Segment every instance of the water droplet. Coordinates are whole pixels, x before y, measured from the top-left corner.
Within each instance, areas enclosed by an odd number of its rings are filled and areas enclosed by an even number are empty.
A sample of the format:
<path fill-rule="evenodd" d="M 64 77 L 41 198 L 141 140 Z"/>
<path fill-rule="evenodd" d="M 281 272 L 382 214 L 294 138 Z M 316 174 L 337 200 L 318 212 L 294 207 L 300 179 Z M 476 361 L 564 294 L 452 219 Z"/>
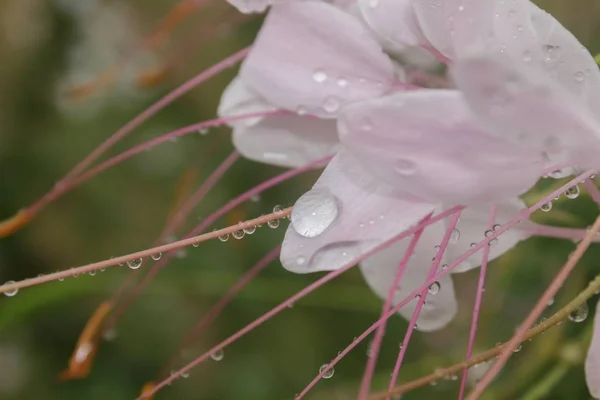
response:
<path fill-rule="evenodd" d="M 198 130 L 198 133 L 203 136 L 208 134 L 209 132 L 209 128 L 202 128 Z"/>
<path fill-rule="evenodd" d="M 233 232 L 232 233 L 232 237 L 235 239 L 242 239 L 245 235 L 245 234 L 244 230 L 237 230 Z"/>
<path fill-rule="evenodd" d="M 585 78 L 585 75 L 583 71 L 578 71 L 574 73 L 574 79 L 578 82 L 583 82 Z"/>
<path fill-rule="evenodd" d="M 337 218 L 339 211 L 337 200 L 330 190 L 324 189 L 314 189 L 307 192 L 299 198 L 292 209 L 291 218 L 292 227 L 299 235 L 310 238 L 318 236 L 325 232 Z"/>
<path fill-rule="evenodd" d="M 280 226 L 280 221 L 278 220 L 271 220 L 267 222 L 268 227 L 274 229 Z"/>
<path fill-rule="evenodd" d="M 585 321 L 588 315 L 589 311 L 589 310 L 587 302 L 585 302 L 576 309 L 570 313 L 568 318 L 572 321 L 578 323 Z"/>
<path fill-rule="evenodd" d="M 12 289 L 14 290 L 4 292 L 4 295 L 10 297 L 14 296 L 18 293 L 18 289 Z M 15 281 L 11 280 L 6 282 L 5 281 L 5 285 L 7 285 L 16 283 Z"/>
<path fill-rule="evenodd" d="M 400 159 L 395 162 L 395 166 L 394 167 L 395 171 L 401 175 L 408 176 L 414 175 L 416 171 L 416 165 L 413 161 L 406 159 Z"/>
<path fill-rule="evenodd" d="M 496 238 L 492 239 L 491 239 L 488 244 L 491 247 L 495 247 L 498 243 L 498 239 Z"/>
<path fill-rule="evenodd" d="M 569 188 L 565 191 L 565 196 L 569 199 L 576 199 L 580 194 L 580 190 L 578 186 L 579 185 L 576 185 Z"/>
<path fill-rule="evenodd" d="M 227 234 L 224 234 L 220 236 L 219 235 L 219 240 L 223 242 L 226 242 L 229 238 L 229 234 L 225 233 Z"/>
<path fill-rule="evenodd" d="M 196 242 L 191 245 L 196 248 L 199 247 L 200 243 L 198 242 Z"/>
<path fill-rule="evenodd" d="M 459 241 L 460 237 L 460 231 L 457 229 L 453 229 L 450 235 L 450 243 L 456 243 Z"/>
<path fill-rule="evenodd" d="M 182 379 L 183 377 L 184 379 L 188 378 L 190 376 L 190 372 L 188 371 L 184 372 L 182 371 L 180 375 Z"/>
<path fill-rule="evenodd" d="M 515 349 L 512 351 L 515 353 L 519 352 L 522 348 L 522 344 L 518 344 L 517 348 L 516 346 Z"/>
<path fill-rule="evenodd" d="M 215 361 L 221 361 L 224 357 L 224 350 L 221 349 L 216 351 L 210 355 L 211 359 Z"/>
<path fill-rule="evenodd" d="M 549 212 L 552 208 L 552 203 L 551 201 L 544 204 L 540 207 L 540 210 L 544 212 Z"/>
<path fill-rule="evenodd" d="M 555 300 L 556 299 L 552 298 L 548 301 L 548 304 L 546 305 L 551 306 L 554 304 Z"/>
<path fill-rule="evenodd" d="M 442 267 L 443 270 L 446 270 L 448 268 L 448 264 L 443 264 Z"/>
<path fill-rule="evenodd" d="M 305 264 L 306 260 L 306 257 L 302 256 L 298 256 L 296 260 L 296 263 L 299 265 L 301 265 Z"/>
<path fill-rule="evenodd" d="M 333 96 L 328 96 L 325 100 L 323 104 L 323 109 L 328 113 L 334 113 L 338 111 L 340 107 L 340 100 L 337 98 Z"/>
<path fill-rule="evenodd" d="M 499 224 L 495 224 L 492 226 L 492 230 L 495 232 L 498 232 L 501 228 L 502 226 Z"/>
<path fill-rule="evenodd" d="M 155 253 L 151 255 L 151 258 L 155 261 L 157 261 L 161 259 L 162 255 L 162 253 L 160 252 L 156 253 Z"/>
<path fill-rule="evenodd" d="M 97 272 L 96 270 L 92 270 L 94 271 L 90 271 L 89 270 L 88 275 L 92 276 L 95 276 Z"/>
<path fill-rule="evenodd" d="M 318 83 L 322 83 L 326 81 L 327 79 L 328 78 L 326 73 L 322 70 L 316 70 L 313 74 L 313 80 Z"/>
<path fill-rule="evenodd" d="M 143 262 L 143 260 L 142 258 L 138 258 L 138 259 L 131 260 L 126 263 L 129 268 L 133 270 L 135 270 L 141 267 Z"/>
<path fill-rule="evenodd" d="M 335 371 L 333 367 L 331 369 L 327 370 L 328 366 L 328 364 L 323 364 L 319 369 L 319 374 L 323 374 L 323 379 L 329 379 L 334 376 Z"/>
<path fill-rule="evenodd" d="M 349 83 L 347 79 L 343 77 L 339 77 L 337 81 L 337 85 L 340 87 L 344 87 L 348 86 L 348 82 Z"/>
<path fill-rule="evenodd" d="M 283 210 L 283 206 L 279 205 L 275 205 L 273 208 L 273 213 L 281 213 Z"/>
<path fill-rule="evenodd" d="M 251 227 L 244 228 L 244 232 L 249 235 L 251 235 L 256 232 L 257 227 L 255 226 L 249 226 Z"/>
<path fill-rule="evenodd" d="M 58 277 L 58 281 L 63 282 L 65 278 L 63 277 L 59 278 Z"/>
<path fill-rule="evenodd" d="M 560 48 L 561 47 L 548 44 L 547 44 L 543 46 L 543 49 L 545 56 L 544 60 L 547 66 L 553 66 L 557 64 L 557 63 L 560 59 Z"/>
<path fill-rule="evenodd" d="M 432 295 L 436 295 L 440 290 L 441 289 L 441 285 L 438 281 L 434 281 L 428 288 L 428 293 Z"/>

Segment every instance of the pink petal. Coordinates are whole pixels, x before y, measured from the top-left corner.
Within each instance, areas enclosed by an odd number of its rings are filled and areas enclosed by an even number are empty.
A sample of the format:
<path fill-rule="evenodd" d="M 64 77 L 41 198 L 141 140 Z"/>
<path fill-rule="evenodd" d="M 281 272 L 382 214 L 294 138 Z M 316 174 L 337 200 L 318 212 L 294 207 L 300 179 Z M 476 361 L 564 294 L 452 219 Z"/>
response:
<path fill-rule="evenodd" d="M 233 129 L 233 143 L 240 153 L 250 159 L 268 164 L 286 167 L 298 167 L 334 154 L 339 147 L 335 121 L 294 115 L 284 115 L 266 117 L 256 124 L 246 127 L 241 126 Z"/>
<path fill-rule="evenodd" d="M 504 61 L 498 57 L 476 56 L 457 61 L 454 67 L 453 74 L 457 85 L 462 91 L 469 104 L 488 129 L 487 132 L 517 145 L 541 152 L 556 153 L 558 158 L 576 160 L 589 167 L 598 165 L 597 157 L 589 154 L 599 150 L 600 126 L 590 111 L 549 77 Z"/>
<path fill-rule="evenodd" d="M 413 8 L 421 27 L 422 31 L 429 42 L 440 52 L 450 58 L 454 58 L 457 51 L 464 51 L 475 44 L 479 44 L 487 35 L 480 32 L 486 32 L 491 30 L 494 4 L 497 0 L 411 0 Z"/>
<path fill-rule="evenodd" d="M 594 325 L 592 338 L 585 363 L 585 367 L 586 381 L 591 395 L 596 399 L 600 399 L 600 301 L 596 308 L 596 313 L 594 319 Z"/>
<path fill-rule="evenodd" d="M 374 174 L 388 183 L 414 195 L 435 202 L 443 202 L 447 204 L 467 204 L 496 202 L 519 195 L 535 184 L 541 173 L 543 161 L 535 152 L 524 150 L 504 141 L 488 136 L 475 126 L 470 110 L 457 91 L 431 89 L 397 94 L 352 105 L 345 109 L 338 121 L 338 129 L 342 143 Z"/>
<path fill-rule="evenodd" d="M 261 112 L 273 111 L 277 109 L 261 97 L 253 90 L 245 84 L 239 77 L 235 77 L 230 83 L 224 91 L 221 97 L 217 112 L 220 117 L 227 117 L 239 115 L 250 114 Z M 230 124 L 232 126 L 249 126 L 258 123 L 262 118 L 255 118 L 235 121 Z"/>
<path fill-rule="evenodd" d="M 394 79 L 394 71 L 392 63 L 375 39 L 360 21 L 336 7 L 322 2 L 308 1 L 304 2 L 291 2 L 274 6 L 265 21 L 253 48 L 241 69 L 241 75 L 246 83 L 252 87 L 272 104 L 290 110 L 333 119 L 342 107 L 351 102 L 380 96 L 390 88 Z"/>
<path fill-rule="evenodd" d="M 489 222 L 490 205 L 474 205 L 466 208 L 462 213 L 456 228 L 458 232 L 458 239 L 449 245 L 446 255 L 449 262 L 453 261 L 470 249 L 471 245 L 479 242 L 485 238 L 485 233 L 489 230 L 488 226 Z M 491 261 L 501 256 L 505 253 L 510 250 L 521 241 L 527 239 L 530 235 L 517 227 L 504 232 L 497 240 L 491 242 L 490 251 L 488 260 Z M 496 204 L 495 219 L 495 224 L 500 225 L 509 221 L 519 212 L 526 208 L 522 200 L 516 198 Z M 452 271 L 455 273 L 464 272 L 480 266 L 482 259 L 482 251 L 480 251 L 470 257 L 457 268 Z M 529 221 L 523 221 L 522 224 L 527 224 Z"/>
<path fill-rule="evenodd" d="M 358 0 L 358 4 L 363 17 L 368 25 L 378 36 L 382 41 L 383 46 L 388 50 L 395 52 L 400 52 L 409 47 L 420 46 L 427 43 L 426 39 L 421 31 L 411 6 L 411 0 Z"/>
<path fill-rule="evenodd" d="M 268 164 L 286 167 L 296 167 L 304 165 L 335 153 L 339 146 L 335 121 L 291 114 L 291 115 L 270 116 L 237 121 L 232 123 L 233 131 L 233 142 L 237 150 L 247 158 Z M 223 117 L 275 110 L 275 108 L 258 95 L 239 78 L 235 78 L 225 90 L 219 105 L 218 114 Z"/>
<path fill-rule="evenodd" d="M 356 162 L 354 158 L 345 151 L 340 151 L 330 163 L 312 189 L 298 200 L 292 213 L 291 222 L 284 239 L 281 255 L 281 260 L 284 267 L 292 272 L 303 273 L 338 269 L 385 241 L 411 227 L 434 209 L 435 205 L 422 202 L 403 195 L 401 191 L 376 180 Z"/>
<path fill-rule="evenodd" d="M 434 246 L 439 244 L 443 235 L 442 225 L 436 224 L 435 226 L 429 227 L 423 232 L 415 252 L 409 262 L 400 282 L 400 287 L 394 295 L 393 304 L 397 304 L 425 282 L 436 252 Z M 385 299 L 397 273 L 399 265 L 408 247 L 410 240 L 406 239 L 379 252 L 362 262 L 360 266 L 362 274 L 368 284 L 376 294 Z M 448 275 L 439 280 L 439 291 L 435 294 L 428 294 L 417 322 L 418 329 L 422 331 L 431 331 L 443 328 L 452 320 L 457 311 L 457 305 L 452 278 Z M 414 299 L 398 311 L 404 318 L 410 319 L 417 304 L 418 300 Z"/>

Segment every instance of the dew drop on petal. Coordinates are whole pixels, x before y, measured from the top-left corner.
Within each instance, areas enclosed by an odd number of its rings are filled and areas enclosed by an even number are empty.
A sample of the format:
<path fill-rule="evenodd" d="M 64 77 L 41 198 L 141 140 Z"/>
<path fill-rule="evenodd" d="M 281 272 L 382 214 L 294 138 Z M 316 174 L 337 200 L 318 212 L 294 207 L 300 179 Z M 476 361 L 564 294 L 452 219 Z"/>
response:
<path fill-rule="evenodd" d="M 281 213 L 283 211 L 283 207 L 280 205 L 275 205 L 273 208 L 273 213 Z"/>
<path fill-rule="evenodd" d="M 323 104 L 323 109 L 328 113 L 334 113 L 338 111 L 340 107 L 340 100 L 334 96 L 328 96 L 325 100 Z"/>
<path fill-rule="evenodd" d="M 217 350 L 210 355 L 211 359 L 215 361 L 221 361 L 224 357 L 224 350 L 220 349 L 221 350 Z"/>
<path fill-rule="evenodd" d="M 257 227 L 255 226 L 249 226 L 251 227 L 244 228 L 244 232 L 249 235 L 251 235 L 256 232 Z"/>
<path fill-rule="evenodd" d="M 338 201 L 332 193 L 327 189 L 314 189 L 307 192 L 298 199 L 293 208 L 291 214 L 291 223 L 295 232 L 304 237 L 316 237 L 324 233 L 332 224 L 336 219 L 339 213 Z"/>
<path fill-rule="evenodd" d="M 546 203 L 540 207 L 540 210 L 544 212 L 549 212 L 552 208 L 552 202 L 548 202 Z"/>
<path fill-rule="evenodd" d="M 570 313 L 568 318 L 572 321 L 578 323 L 585 321 L 589 313 L 589 310 L 587 302 L 584 302 L 584 303 Z"/>
<path fill-rule="evenodd" d="M 459 241 L 460 237 L 460 231 L 457 229 L 453 229 L 450 236 L 450 243 L 456 243 Z"/>
<path fill-rule="evenodd" d="M 226 242 L 229 238 L 229 234 L 225 233 L 227 234 L 222 234 L 224 235 L 219 236 L 219 240 L 222 242 Z"/>
<path fill-rule="evenodd" d="M 14 296 L 18 293 L 18 289 L 12 289 L 14 290 L 4 292 L 4 295 L 10 297 Z M 5 282 L 5 285 L 13 284 L 16 282 L 12 280 L 9 281 Z"/>
<path fill-rule="evenodd" d="M 576 185 L 569 188 L 565 191 L 565 196 L 569 199 L 576 199 L 580 194 L 580 190 L 578 186 L 579 185 Z"/>
<path fill-rule="evenodd" d="M 141 267 L 143 262 L 143 259 L 141 258 L 136 258 L 138 259 L 131 260 L 126 263 L 129 268 L 133 270 L 135 270 Z"/>
<path fill-rule="evenodd" d="M 516 346 L 515 349 L 512 351 L 515 353 L 519 352 L 522 348 L 522 344 L 518 344 L 517 348 Z"/>
<path fill-rule="evenodd" d="M 395 164 L 394 168 L 397 173 L 404 176 L 411 176 L 415 174 L 416 170 L 416 165 L 413 161 L 406 159 L 400 159 L 395 162 Z"/>
<path fill-rule="evenodd" d="M 151 255 L 152 260 L 157 261 L 161 259 L 162 255 L 162 253 L 160 252 L 156 253 L 155 253 Z"/>
<path fill-rule="evenodd" d="M 296 259 L 296 264 L 300 265 L 304 265 L 306 262 L 306 257 L 302 256 L 298 256 Z"/>
<path fill-rule="evenodd" d="M 279 220 L 271 220 L 267 222 L 268 227 L 274 229 L 278 227 L 279 227 L 280 223 Z"/>
<path fill-rule="evenodd" d="M 232 237 L 235 239 L 242 239 L 245 235 L 245 234 L 244 230 L 237 230 L 233 232 L 232 233 Z"/>
<path fill-rule="evenodd" d="M 91 270 L 93 271 L 89 271 L 88 274 L 88 275 L 93 276 L 95 276 L 97 272 L 96 270 Z"/>
<path fill-rule="evenodd" d="M 578 71 L 574 73 L 574 78 L 576 81 L 581 83 L 582 82 L 585 80 L 585 75 L 583 71 Z"/>
<path fill-rule="evenodd" d="M 441 289 L 441 285 L 438 281 L 434 281 L 428 288 L 428 293 L 432 295 L 436 295 L 440 290 Z"/>
<path fill-rule="evenodd" d="M 313 80 L 318 83 L 322 83 L 326 81 L 327 79 L 328 78 L 326 73 L 322 70 L 318 69 L 313 74 Z"/>
<path fill-rule="evenodd" d="M 329 379 L 333 376 L 335 372 L 334 368 L 327 370 L 328 366 L 328 364 L 323 364 L 319 369 L 319 373 L 322 374 L 323 374 L 323 379 Z"/>

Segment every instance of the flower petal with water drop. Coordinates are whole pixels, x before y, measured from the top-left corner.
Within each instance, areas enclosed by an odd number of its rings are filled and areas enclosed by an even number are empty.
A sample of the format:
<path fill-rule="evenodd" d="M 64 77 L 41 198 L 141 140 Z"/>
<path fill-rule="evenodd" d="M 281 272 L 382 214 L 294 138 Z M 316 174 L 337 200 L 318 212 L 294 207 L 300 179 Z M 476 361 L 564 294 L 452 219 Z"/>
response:
<path fill-rule="evenodd" d="M 392 304 L 397 304 L 425 282 L 432 264 L 432 259 L 436 253 L 434 246 L 440 242 L 444 232 L 441 224 L 434 224 L 423 231 L 422 235 L 401 279 L 399 288 L 395 292 Z M 399 265 L 410 243 L 410 238 L 392 245 L 361 262 L 360 269 L 367 283 L 378 296 L 385 299 L 397 273 Z M 457 304 L 452 277 L 447 274 L 438 281 L 437 293 L 428 295 L 420 313 L 417 323 L 418 329 L 424 331 L 430 331 L 441 329 L 451 321 L 457 312 Z M 399 310 L 399 314 L 408 320 L 412 315 L 417 304 L 418 300 L 415 298 Z"/>
<path fill-rule="evenodd" d="M 536 152 L 529 151 L 483 133 L 475 124 L 474 117 L 458 90 L 424 90 L 396 94 L 355 104 L 346 108 L 338 120 L 338 128 L 342 144 L 362 162 L 366 168 L 383 180 L 407 192 L 435 203 L 458 204 L 464 205 L 495 202 L 514 197 L 526 191 L 536 183 L 542 172 L 543 160 Z"/>
<path fill-rule="evenodd" d="M 387 240 L 395 236 L 414 225 L 437 206 L 406 195 L 399 190 L 375 178 L 359 164 L 354 157 L 342 150 L 331 161 L 309 193 L 301 198 L 292 211 L 292 221 L 286 233 L 282 248 L 281 259 L 283 266 L 292 272 L 305 273 L 338 269 Z"/>
<path fill-rule="evenodd" d="M 389 90 L 394 81 L 394 69 L 391 61 L 368 29 L 356 18 L 332 5 L 315 1 L 287 3 L 273 6 L 240 72 L 243 80 L 269 102 L 277 107 L 327 118 L 334 118 L 345 105 L 357 101 L 380 96 Z"/>

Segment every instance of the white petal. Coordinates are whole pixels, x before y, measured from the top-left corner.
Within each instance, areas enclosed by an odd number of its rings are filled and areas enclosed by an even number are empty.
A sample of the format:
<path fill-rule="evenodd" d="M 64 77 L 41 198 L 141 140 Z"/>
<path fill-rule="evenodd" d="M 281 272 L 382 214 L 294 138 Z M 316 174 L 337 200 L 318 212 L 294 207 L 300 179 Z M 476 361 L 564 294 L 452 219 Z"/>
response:
<path fill-rule="evenodd" d="M 449 204 L 467 204 L 494 202 L 513 197 L 524 192 L 537 182 L 543 167 L 543 159 L 535 152 L 524 150 L 502 140 L 493 138 L 483 132 L 475 125 L 472 113 L 458 91 L 434 89 L 400 93 L 351 105 L 344 110 L 337 123 L 341 142 L 371 171 L 385 181 L 421 198 Z"/>
<path fill-rule="evenodd" d="M 240 12 L 245 13 L 261 13 L 265 11 L 267 7 L 269 7 L 275 0 L 227 0 L 230 4 L 237 8 Z"/>
<path fill-rule="evenodd" d="M 434 246 L 438 244 L 443 234 L 440 223 L 426 229 L 420 239 L 415 252 L 409 262 L 400 282 L 400 287 L 396 290 L 393 300 L 394 305 L 399 303 L 413 291 L 425 283 L 427 277 L 432 264 L 432 258 L 435 254 Z M 360 265 L 364 278 L 371 288 L 383 299 L 387 298 L 390 287 L 397 273 L 399 265 L 410 243 L 410 237 L 401 242 L 396 243 L 365 260 Z M 418 329 L 424 331 L 431 331 L 441 329 L 451 321 L 457 312 L 457 305 L 452 278 L 448 275 L 439 280 L 439 291 L 435 294 L 428 294 L 417 322 Z M 409 321 L 417 304 L 417 299 L 413 299 L 405 306 L 399 310 L 400 314 Z"/>
<path fill-rule="evenodd" d="M 476 114 L 495 136 L 533 150 L 559 154 L 565 151 L 571 152 L 569 157 L 561 157 L 576 160 L 588 167 L 600 165 L 596 159 L 580 155 L 578 151 L 599 151 L 600 125 L 586 107 L 582 107 L 580 102 L 548 77 L 506 62 L 499 57 L 475 56 L 459 60 L 454 67 L 453 74 L 457 85 Z"/>
<path fill-rule="evenodd" d="M 426 39 L 421 31 L 411 6 L 411 0 L 358 0 L 358 4 L 363 17 L 371 29 L 377 34 L 385 48 L 394 52 L 400 52 L 409 47 L 420 46 L 427 43 Z"/>
<path fill-rule="evenodd" d="M 594 319 L 594 324 L 592 340 L 589 347 L 587 357 L 585 363 L 585 372 L 587 385 L 591 395 L 596 399 L 600 399 L 600 303 L 596 307 L 596 313 Z"/>
<path fill-rule="evenodd" d="M 334 154 L 338 150 L 339 146 L 335 121 L 303 116 L 291 115 L 283 115 L 279 116 L 270 116 L 253 125 L 247 126 L 238 125 L 233 130 L 233 142 L 236 148 L 241 154 L 250 159 L 268 164 L 286 167 L 298 167 Z"/>
<path fill-rule="evenodd" d="M 239 115 L 250 114 L 261 112 L 273 111 L 277 109 L 270 104 L 244 83 L 239 77 L 235 77 L 230 83 L 224 91 L 221 97 L 217 112 L 220 117 L 227 117 Z M 258 123 L 262 118 L 258 117 L 241 121 L 239 120 L 228 124 L 231 126 L 249 126 Z"/>
<path fill-rule="evenodd" d="M 459 234 L 458 240 L 454 243 L 450 243 L 446 254 L 449 262 L 453 261 L 470 249 L 472 243 L 477 243 L 485 238 L 485 234 L 488 229 L 489 221 L 490 205 L 478 205 L 467 207 L 462 213 L 456 228 Z M 490 250 L 488 261 L 491 261 L 501 256 L 511 249 L 521 241 L 527 239 L 531 234 L 519 229 L 519 225 L 502 234 L 496 241 L 493 241 Z M 516 214 L 526 208 L 525 204 L 519 199 L 515 198 L 501 203 L 496 204 L 495 219 L 494 224 L 502 225 L 515 217 Z M 483 251 L 479 251 L 457 267 L 451 271 L 455 273 L 464 272 L 480 266 L 482 261 Z M 528 221 L 523 221 L 522 224 L 528 224 Z"/>
<path fill-rule="evenodd" d="M 495 0 L 411 0 L 413 8 L 421 27 L 422 31 L 429 42 L 440 52 L 450 58 L 454 58 L 457 51 L 464 51 L 476 45 L 481 47 L 481 41 L 488 36 L 484 32 L 491 32 L 493 11 Z"/>
<path fill-rule="evenodd" d="M 284 267 L 292 272 L 303 273 L 338 269 L 387 240 L 402 232 L 418 222 L 435 208 L 435 204 L 429 204 L 403 195 L 401 191 L 376 180 L 357 163 L 355 159 L 344 151 L 340 151 L 330 163 L 312 189 L 306 196 L 312 196 L 310 202 L 302 198 L 297 203 L 292 214 L 292 221 L 286 233 L 281 254 L 281 260 Z M 331 220 L 331 206 L 327 217 L 328 223 L 323 225 L 322 208 L 314 209 L 309 206 L 317 203 L 320 195 L 324 204 L 330 204 L 333 198 L 337 209 L 337 215 Z"/>
<path fill-rule="evenodd" d="M 344 105 L 356 101 L 380 96 L 390 88 L 394 80 L 394 72 L 392 63 L 375 39 L 362 23 L 347 13 L 329 4 L 313 1 L 285 3 L 272 8 L 250 53 L 240 70 L 244 81 L 271 103 L 282 108 L 333 119 Z"/>

